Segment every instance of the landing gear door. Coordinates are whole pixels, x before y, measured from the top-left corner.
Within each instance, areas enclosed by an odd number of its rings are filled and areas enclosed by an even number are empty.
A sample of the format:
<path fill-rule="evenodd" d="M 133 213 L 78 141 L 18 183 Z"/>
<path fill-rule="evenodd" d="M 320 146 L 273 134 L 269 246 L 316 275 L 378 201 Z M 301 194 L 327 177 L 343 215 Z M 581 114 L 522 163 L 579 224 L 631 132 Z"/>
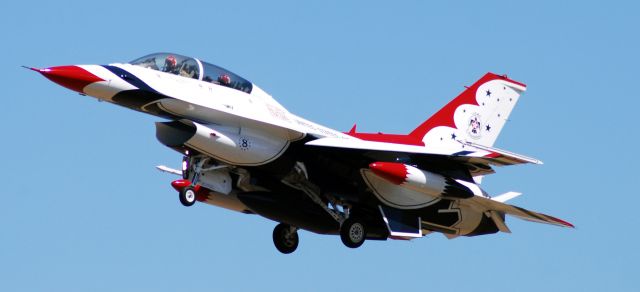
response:
<path fill-rule="evenodd" d="M 379 208 L 384 221 L 392 238 L 403 239 L 419 238 L 423 236 L 421 226 L 421 222 L 420 217 L 410 212 L 385 206 L 379 205 Z"/>
<path fill-rule="evenodd" d="M 221 169 L 219 170 L 202 172 L 199 178 L 199 183 L 206 188 L 218 193 L 221 193 L 227 195 L 231 192 L 232 188 L 232 181 L 227 169 Z"/>

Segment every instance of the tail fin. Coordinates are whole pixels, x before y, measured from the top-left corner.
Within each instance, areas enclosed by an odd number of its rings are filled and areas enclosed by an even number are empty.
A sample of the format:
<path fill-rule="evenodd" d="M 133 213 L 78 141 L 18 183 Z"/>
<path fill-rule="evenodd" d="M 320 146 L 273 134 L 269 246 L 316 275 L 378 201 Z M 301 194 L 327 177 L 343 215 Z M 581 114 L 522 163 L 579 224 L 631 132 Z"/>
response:
<path fill-rule="evenodd" d="M 509 79 L 505 76 L 488 73 L 468 88 L 409 134 L 413 138 L 423 141 L 427 146 L 446 145 L 459 140 L 468 141 L 487 146 L 493 146 L 498 136 L 520 96 L 526 89 L 526 85 Z"/>

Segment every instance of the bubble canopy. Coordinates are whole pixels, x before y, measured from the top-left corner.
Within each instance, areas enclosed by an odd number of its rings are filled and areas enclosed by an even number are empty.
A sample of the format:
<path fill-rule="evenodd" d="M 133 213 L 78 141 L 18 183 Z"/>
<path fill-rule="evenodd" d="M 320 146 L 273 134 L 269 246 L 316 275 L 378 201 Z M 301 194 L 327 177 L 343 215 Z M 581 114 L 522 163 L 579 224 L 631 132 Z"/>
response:
<path fill-rule="evenodd" d="M 252 83 L 228 70 L 212 64 L 193 58 L 171 53 L 154 53 L 131 61 L 130 64 L 185 77 L 199 80 L 227 87 L 248 93 L 251 93 L 252 87 Z"/>

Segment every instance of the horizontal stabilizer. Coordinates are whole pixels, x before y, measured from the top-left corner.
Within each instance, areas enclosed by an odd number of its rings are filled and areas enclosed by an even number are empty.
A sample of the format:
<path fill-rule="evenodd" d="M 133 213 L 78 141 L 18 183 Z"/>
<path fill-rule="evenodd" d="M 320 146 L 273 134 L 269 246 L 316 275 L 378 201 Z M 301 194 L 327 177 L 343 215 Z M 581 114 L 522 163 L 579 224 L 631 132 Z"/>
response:
<path fill-rule="evenodd" d="M 506 204 L 492 199 L 476 196 L 466 201 L 468 202 L 484 208 L 489 211 L 495 211 L 517 217 L 521 219 L 534 222 L 543 223 L 564 227 L 569 227 L 574 228 L 574 226 L 570 223 L 552 216 L 535 212 L 517 206 Z M 511 193 L 507 193 L 506 195 Z"/>
<path fill-rule="evenodd" d="M 523 155 L 500 149 L 486 146 L 471 142 L 467 141 L 461 143 L 478 149 L 483 150 L 490 153 L 483 156 L 486 158 L 491 158 L 493 163 L 498 164 L 508 165 L 528 163 L 537 164 L 544 164 L 540 160 Z"/>
<path fill-rule="evenodd" d="M 510 233 L 511 233 L 510 229 L 509 229 L 504 221 L 504 215 L 499 214 L 497 211 L 492 210 L 487 212 L 487 214 L 494 222 L 498 228 L 501 232 Z"/>
<path fill-rule="evenodd" d="M 503 203 L 516 197 L 520 196 L 523 193 L 515 192 L 509 192 L 493 197 L 492 200 L 497 201 Z"/>

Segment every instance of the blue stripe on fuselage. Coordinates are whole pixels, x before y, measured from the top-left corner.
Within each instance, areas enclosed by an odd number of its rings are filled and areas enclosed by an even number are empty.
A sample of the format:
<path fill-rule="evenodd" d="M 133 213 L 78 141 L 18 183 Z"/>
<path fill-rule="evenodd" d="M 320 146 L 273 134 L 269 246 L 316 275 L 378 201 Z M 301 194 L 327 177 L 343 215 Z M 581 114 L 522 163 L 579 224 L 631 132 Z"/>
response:
<path fill-rule="evenodd" d="M 150 87 L 150 86 L 133 74 L 121 68 L 115 66 L 107 65 L 103 65 L 103 67 L 110 71 L 119 77 L 123 80 L 140 89 L 143 90 L 155 93 L 159 93 L 154 89 Z"/>

